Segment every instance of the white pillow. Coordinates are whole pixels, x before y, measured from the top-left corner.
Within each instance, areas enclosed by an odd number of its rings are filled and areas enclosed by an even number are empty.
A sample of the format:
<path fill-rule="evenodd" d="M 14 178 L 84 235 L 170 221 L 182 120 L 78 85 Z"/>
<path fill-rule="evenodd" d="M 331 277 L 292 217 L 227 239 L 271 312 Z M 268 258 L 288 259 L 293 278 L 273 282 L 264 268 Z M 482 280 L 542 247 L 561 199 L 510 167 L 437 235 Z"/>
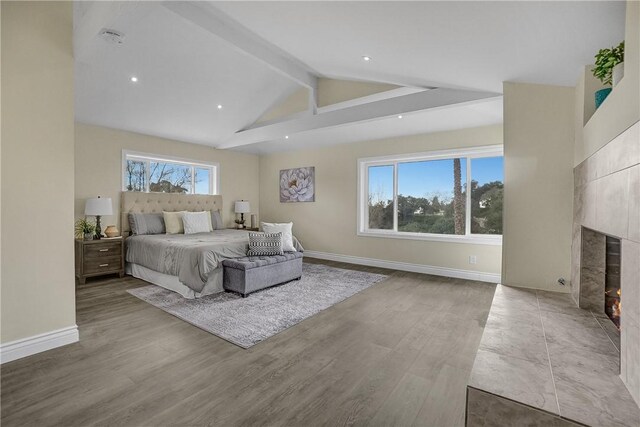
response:
<path fill-rule="evenodd" d="M 166 234 L 180 234 L 184 233 L 184 228 L 182 218 L 186 211 L 174 212 L 169 212 L 163 211 L 163 217 L 165 224 Z"/>
<path fill-rule="evenodd" d="M 189 234 L 204 233 L 213 231 L 211 223 L 211 215 L 209 211 L 202 212 L 185 212 L 182 218 L 183 223 L 184 227 L 184 234 Z"/>
<path fill-rule="evenodd" d="M 261 222 L 262 231 L 266 233 L 282 233 L 282 238 L 283 250 L 286 252 L 296 252 L 293 242 L 292 228 L 293 224 L 292 222 L 288 223 L 269 223 Z"/>

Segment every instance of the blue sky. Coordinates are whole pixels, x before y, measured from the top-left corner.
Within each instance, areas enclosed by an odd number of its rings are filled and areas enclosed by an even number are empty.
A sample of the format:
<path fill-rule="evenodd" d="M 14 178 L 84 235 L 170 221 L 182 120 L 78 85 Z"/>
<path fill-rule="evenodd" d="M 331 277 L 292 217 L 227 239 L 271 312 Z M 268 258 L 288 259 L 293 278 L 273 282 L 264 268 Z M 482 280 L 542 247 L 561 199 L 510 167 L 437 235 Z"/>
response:
<path fill-rule="evenodd" d="M 409 195 L 416 197 L 431 197 L 436 194 L 443 195 L 452 195 L 453 189 L 453 159 L 431 161 L 400 163 L 398 167 L 398 194 Z M 491 158 L 479 158 L 471 160 L 472 174 L 472 179 L 478 181 L 480 185 L 496 180 L 503 181 L 503 157 L 493 157 Z M 374 200 L 379 193 L 384 200 L 391 200 L 393 190 L 393 166 L 376 166 L 369 168 L 369 193 L 374 195 Z M 461 159 L 463 185 L 466 180 L 466 159 Z"/>
<path fill-rule="evenodd" d="M 209 169 L 204 169 L 196 168 L 196 174 L 197 174 L 196 178 L 195 193 L 198 194 L 209 194 Z"/>

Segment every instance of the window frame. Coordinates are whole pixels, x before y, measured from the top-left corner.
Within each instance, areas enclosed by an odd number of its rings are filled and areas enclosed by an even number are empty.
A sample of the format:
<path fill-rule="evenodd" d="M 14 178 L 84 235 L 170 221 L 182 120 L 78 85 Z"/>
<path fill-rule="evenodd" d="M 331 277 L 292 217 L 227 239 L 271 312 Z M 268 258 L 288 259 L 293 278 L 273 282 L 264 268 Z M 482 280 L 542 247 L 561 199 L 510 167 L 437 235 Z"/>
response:
<path fill-rule="evenodd" d="M 504 157 L 503 145 L 491 145 L 478 147 L 442 150 L 427 152 L 360 158 L 357 161 L 357 236 L 418 240 L 496 245 L 502 245 L 502 235 L 476 234 L 471 234 L 471 191 L 466 191 L 465 210 L 465 235 L 409 232 L 398 231 L 398 164 L 403 163 L 460 158 L 466 158 L 466 188 L 470 189 L 472 179 L 471 160 L 479 158 Z M 380 229 L 369 229 L 368 188 L 369 184 L 368 171 L 369 166 L 393 166 L 393 202 L 394 222 L 393 229 L 388 230 Z"/>
<path fill-rule="evenodd" d="M 146 170 L 145 188 L 144 193 L 152 193 L 149 191 L 150 181 L 150 162 L 162 162 L 182 165 L 191 167 L 191 187 L 190 192 L 181 194 L 187 194 L 196 195 L 195 190 L 194 175 L 197 168 L 205 169 L 210 169 L 209 178 L 209 193 L 200 195 L 220 195 L 220 164 L 217 162 L 206 162 L 172 156 L 154 154 L 122 149 L 122 153 L 121 190 L 128 192 L 135 192 L 127 190 L 127 161 L 132 160 L 146 163 Z"/>

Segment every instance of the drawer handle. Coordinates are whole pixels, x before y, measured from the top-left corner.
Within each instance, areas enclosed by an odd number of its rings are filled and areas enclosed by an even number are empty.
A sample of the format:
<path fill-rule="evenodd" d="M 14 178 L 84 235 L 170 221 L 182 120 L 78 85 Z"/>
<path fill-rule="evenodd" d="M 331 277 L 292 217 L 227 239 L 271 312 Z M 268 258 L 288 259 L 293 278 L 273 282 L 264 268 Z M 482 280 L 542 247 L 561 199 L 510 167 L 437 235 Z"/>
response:
<path fill-rule="evenodd" d="M 108 249 L 101 249 L 98 251 L 103 252 L 107 252 L 110 250 Z"/>
<path fill-rule="evenodd" d="M 105 267 L 109 265 L 108 263 L 106 264 L 101 264 L 98 266 L 102 267 Z"/>

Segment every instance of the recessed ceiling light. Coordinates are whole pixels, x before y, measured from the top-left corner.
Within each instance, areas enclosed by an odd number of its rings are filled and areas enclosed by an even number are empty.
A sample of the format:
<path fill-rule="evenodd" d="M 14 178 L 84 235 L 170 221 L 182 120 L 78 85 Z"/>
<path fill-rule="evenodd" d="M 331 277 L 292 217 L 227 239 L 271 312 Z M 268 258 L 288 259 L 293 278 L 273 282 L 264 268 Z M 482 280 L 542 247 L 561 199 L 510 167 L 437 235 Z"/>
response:
<path fill-rule="evenodd" d="M 220 105 L 217 105 L 218 110 L 219 109 L 222 109 L 223 108 L 222 105 L 218 104 Z"/>
<path fill-rule="evenodd" d="M 362 59 L 367 62 L 370 61 L 371 61 L 371 57 L 364 55 L 366 56 L 362 56 Z"/>
<path fill-rule="evenodd" d="M 286 134 L 285 139 L 289 139 L 289 136 L 287 135 Z"/>
<path fill-rule="evenodd" d="M 402 115 L 398 115 L 398 119 L 402 119 L 404 117 Z"/>
<path fill-rule="evenodd" d="M 136 82 L 138 81 L 138 78 L 134 76 L 133 75 L 130 79 L 130 81 L 135 83 Z"/>

